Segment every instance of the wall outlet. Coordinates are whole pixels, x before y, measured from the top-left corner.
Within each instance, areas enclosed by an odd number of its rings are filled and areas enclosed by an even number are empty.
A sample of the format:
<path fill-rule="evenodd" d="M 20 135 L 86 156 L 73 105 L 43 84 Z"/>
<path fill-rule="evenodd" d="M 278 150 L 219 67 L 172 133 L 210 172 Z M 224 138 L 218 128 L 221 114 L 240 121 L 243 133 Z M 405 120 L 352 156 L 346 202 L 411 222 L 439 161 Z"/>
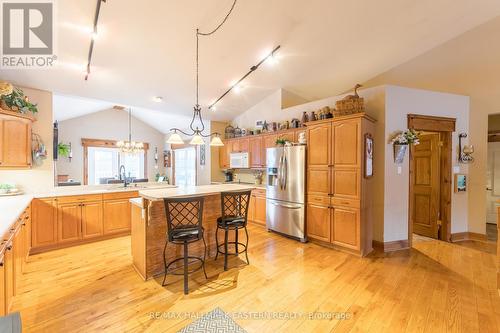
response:
<path fill-rule="evenodd" d="M 453 166 L 453 173 L 455 174 L 460 173 L 460 166 Z"/>

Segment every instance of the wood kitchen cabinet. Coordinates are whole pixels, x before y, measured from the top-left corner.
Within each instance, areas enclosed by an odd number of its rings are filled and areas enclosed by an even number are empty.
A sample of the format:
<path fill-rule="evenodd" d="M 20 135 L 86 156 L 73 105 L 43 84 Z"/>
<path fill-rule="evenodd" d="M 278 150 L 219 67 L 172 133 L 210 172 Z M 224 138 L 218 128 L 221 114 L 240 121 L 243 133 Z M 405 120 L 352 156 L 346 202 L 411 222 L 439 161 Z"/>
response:
<path fill-rule="evenodd" d="M 103 224 L 103 203 L 100 201 L 96 201 L 94 202 L 87 202 L 83 204 L 81 213 L 82 233 L 82 238 L 85 239 L 93 238 L 102 236 L 104 227 Z"/>
<path fill-rule="evenodd" d="M 104 201 L 103 208 L 105 225 L 104 223 L 104 234 L 108 235 L 110 234 L 121 233 L 125 232 L 130 231 L 131 221 L 131 204 L 128 199 L 116 199 L 112 200 L 108 200 Z"/>
<path fill-rule="evenodd" d="M 261 136 L 249 137 L 249 141 L 250 164 L 251 168 L 260 168 L 265 166 L 265 160 L 263 160 L 263 155 L 262 157 L 263 149 L 263 141 Z"/>
<path fill-rule="evenodd" d="M 307 123 L 307 148 L 308 152 L 307 179 L 307 232 L 310 239 L 320 241 L 339 249 L 363 256 L 372 251 L 372 197 L 370 191 L 372 179 L 363 177 L 364 165 L 364 137 L 369 134 L 373 137 L 374 129 L 374 120 L 363 113 L 351 115 Z"/>
<path fill-rule="evenodd" d="M 231 150 L 231 145 L 229 142 L 231 141 L 225 141 L 224 144 L 224 146 L 219 147 L 219 167 L 223 169 L 225 169 L 229 168 L 229 154 Z"/>
<path fill-rule="evenodd" d="M 78 202 L 73 202 L 71 203 L 64 203 L 58 205 L 57 226 L 58 224 L 57 241 L 58 243 L 71 242 L 78 241 L 81 236 L 81 213 L 82 209 L 81 207 L 82 203 Z"/>
<path fill-rule="evenodd" d="M 30 116 L 18 113 L 2 110 L 0 108 L 0 168 L 18 169 L 25 168 L 30 168 L 32 163 L 31 147 L 32 123 L 34 119 Z"/>
<path fill-rule="evenodd" d="M 49 198 L 47 199 L 34 199 L 32 203 L 32 224 L 31 239 L 32 237 L 31 246 L 34 248 L 41 248 L 57 244 L 57 234 L 58 230 L 57 223 L 57 200 L 54 198 Z"/>
<path fill-rule="evenodd" d="M 6 283 L 5 274 L 5 256 L 3 252 L 0 256 L 0 316 L 5 316 L 7 313 L 5 297 L 6 299 L 6 288 L 5 281 Z"/>
<path fill-rule="evenodd" d="M 247 219 L 252 222 L 263 225 L 267 224 L 266 223 L 266 192 L 264 188 L 253 189 L 250 199 L 248 215 Z"/>
<path fill-rule="evenodd" d="M 263 151 L 262 155 L 263 163 L 264 167 L 266 164 L 266 152 L 267 148 L 277 147 L 276 146 L 276 141 L 278 137 L 278 135 L 276 134 L 269 134 L 264 136 L 263 137 Z"/>
<path fill-rule="evenodd" d="M 14 257 L 13 252 L 12 239 L 5 244 L 4 251 L 4 288 L 5 300 L 4 309 L 5 313 L 9 313 L 11 307 L 14 294 Z"/>
<path fill-rule="evenodd" d="M 277 138 L 282 139 L 286 141 L 294 142 L 295 136 L 295 130 L 288 130 L 282 132 L 277 135 Z"/>

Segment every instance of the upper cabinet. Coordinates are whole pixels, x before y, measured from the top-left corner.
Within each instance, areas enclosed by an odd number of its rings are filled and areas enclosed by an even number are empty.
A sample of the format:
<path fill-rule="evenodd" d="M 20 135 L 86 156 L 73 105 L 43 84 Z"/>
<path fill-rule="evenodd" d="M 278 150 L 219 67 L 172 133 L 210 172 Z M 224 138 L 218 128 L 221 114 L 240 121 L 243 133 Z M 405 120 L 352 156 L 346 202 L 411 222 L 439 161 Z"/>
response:
<path fill-rule="evenodd" d="M 361 122 L 358 118 L 336 124 L 333 124 L 333 140 L 334 144 L 333 155 L 333 163 L 337 166 L 342 166 L 359 167 L 360 163 L 359 156 L 360 158 L 360 140 Z"/>
<path fill-rule="evenodd" d="M 0 168 L 30 168 L 32 163 L 31 150 L 31 130 L 33 118 L 29 116 L 8 111 L 0 110 Z"/>
<path fill-rule="evenodd" d="M 322 124 L 314 125 L 309 128 L 307 132 L 308 151 L 307 155 L 308 159 L 308 167 L 328 167 L 331 163 L 331 149 L 332 145 L 331 134 L 331 123 L 324 123 Z"/>
<path fill-rule="evenodd" d="M 265 166 L 265 160 L 263 160 L 262 155 L 263 145 L 261 136 L 250 137 L 249 142 L 250 164 L 251 168 L 259 168 Z"/>

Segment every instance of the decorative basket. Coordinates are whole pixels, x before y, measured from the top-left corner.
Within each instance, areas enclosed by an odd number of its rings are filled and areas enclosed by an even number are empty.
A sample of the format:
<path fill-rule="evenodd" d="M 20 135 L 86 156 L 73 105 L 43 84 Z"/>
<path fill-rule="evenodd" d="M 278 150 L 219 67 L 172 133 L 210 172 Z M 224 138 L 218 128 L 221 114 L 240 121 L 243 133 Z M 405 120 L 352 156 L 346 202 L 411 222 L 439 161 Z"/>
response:
<path fill-rule="evenodd" d="M 348 115 L 357 113 L 364 112 L 364 99 L 362 98 L 348 98 L 350 99 L 345 99 L 337 101 L 336 104 L 336 108 L 334 111 L 334 115 L 337 116 Z"/>

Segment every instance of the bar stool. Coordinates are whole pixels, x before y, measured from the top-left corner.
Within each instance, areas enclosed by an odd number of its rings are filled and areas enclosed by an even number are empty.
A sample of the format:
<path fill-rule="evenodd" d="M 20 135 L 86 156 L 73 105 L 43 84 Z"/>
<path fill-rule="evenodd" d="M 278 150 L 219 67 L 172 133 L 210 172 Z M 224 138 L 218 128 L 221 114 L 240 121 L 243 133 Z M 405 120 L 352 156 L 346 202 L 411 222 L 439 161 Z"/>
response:
<path fill-rule="evenodd" d="M 217 248 L 216 261 L 219 253 L 224 254 L 224 270 L 227 270 L 227 263 L 228 255 L 238 255 L 245 252 L 247 264 L 249 264 L 249 261 L 247 251 L 248 244 L 247 217 L 250 198 L 251 190 L 247 190 L 243 191 L 235 191 L 221 192 L 221 210 L 222 216 L 217 219 L 216 242 Z M 238 233 L 239 229 L 244 229 L 246 236 L 246 242 L 245 244 L 238 242 Z M 219 245 L 218 238 L 218 233 L 219 229 L 224 230 L 224 243 Z M 230 230 L 235 230 L 235 242 L 228 242 L 228 235 Z M 228 244 L 233 244 L 235 248 L 234 252 L 228 252 Z M 239 252 L 239 246 L 243 246 L 243 250 Z M 224 246 L 223 250 L 219 249 Z"/>
<path fill-rule="evenodd" d="M 164 204 L 166 213 L 167 229 L 167 238 L 163 252 L 165 271 L 165 275 L 161 286 L 165 286 L 167 274 L 178 275 L 184 275 L 184 294 L 188 294 L 188 275 L 202 269 L 206 278 L 208 279 L 205 269 L 205 261 L 207 248 L 203 233 L 202 221 L 204 197 L 188 197 L 186 198 L 164 198 Z M 179 257 L 168 263 L 167 264 L 165 252 L 169 242 L 174 244 L 183 245 L 183 256 Z M 188 255 L 188 244 L 196 242 L 202 240 L 204 244 L 204 251 L 203 258 Z M 183 274 L 174 271 L 181 267 L 176 267 L 170 273 L 168 270 L 171 265 L 182 260 Z M 198 261 L 201 261 L 201 266 L 191 270 L 188 269 L 188 265 Z M 195 259 L 189 263 L 188 259 Z"/>

